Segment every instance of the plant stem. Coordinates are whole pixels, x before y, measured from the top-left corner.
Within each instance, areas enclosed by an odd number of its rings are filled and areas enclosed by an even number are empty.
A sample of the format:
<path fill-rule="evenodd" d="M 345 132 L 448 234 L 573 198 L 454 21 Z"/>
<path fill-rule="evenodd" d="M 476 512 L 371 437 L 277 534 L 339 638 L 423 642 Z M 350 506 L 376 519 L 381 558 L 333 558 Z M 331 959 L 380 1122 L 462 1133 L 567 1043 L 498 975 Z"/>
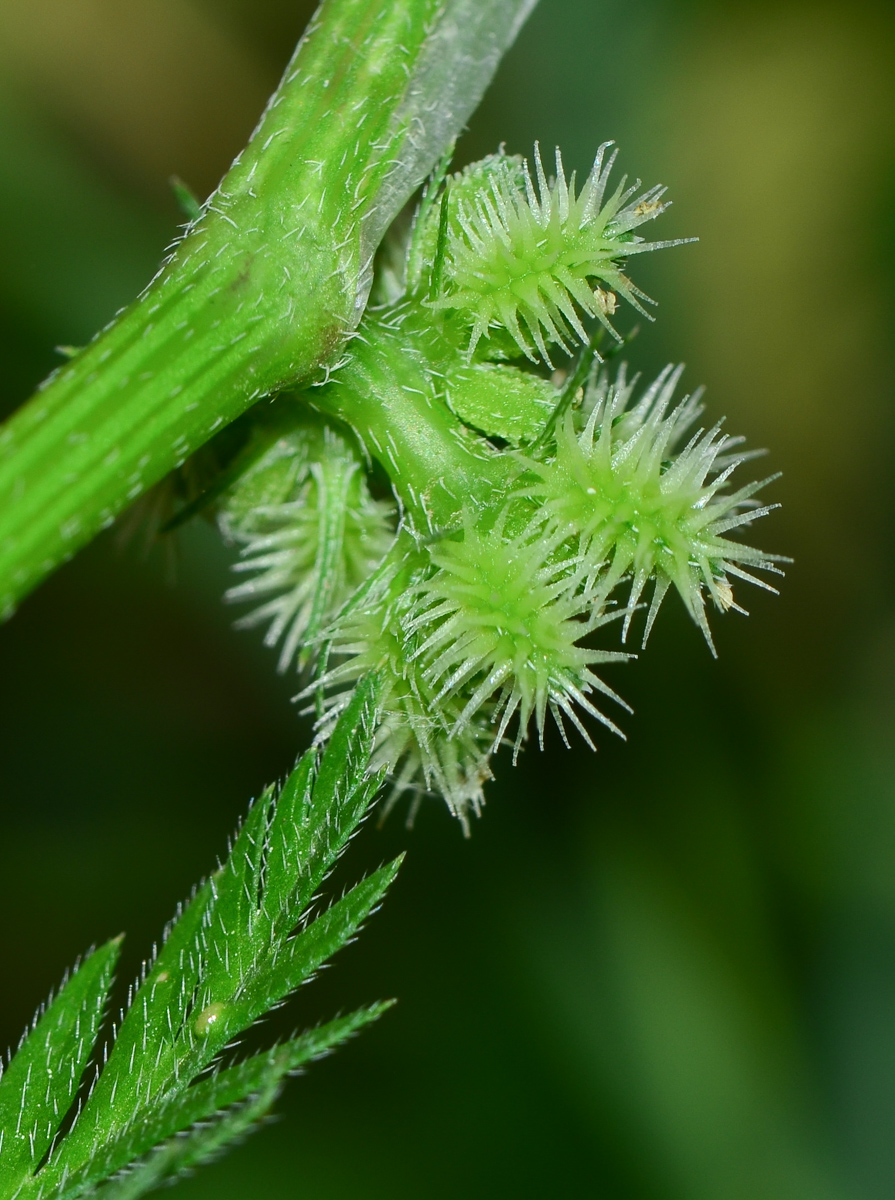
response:
<path fill-rule="evenodd" d="M 497 495 L 504 496 L 518 467 L 506 455 L 490 450 L 486 441 L 466 430 L 437 395 L 433 383 L 433 360 L 412 346 L 399 324 L 394 328 L 368 318 L 363 328 L 364 337 L 354 343 L 351 358 L 328 385 L 309 396 L 315 407 L 348 423 L 372 457 L 380 461 L 418 529 L 437 530 L 457 523 L 465 505 L 488 507 Z"/>
<path fill-rule="evenodd" d="M 8 615 L 37 582 L 112 521 L 125 506 L 266 393 L 317 377 L 335 362 L 366 304 L 373 252 L 392 219 L 462 127 L 535 0 L 323 0 L 252 140 L 146 291 L 69 364 L 59 370 L 0 431 L 0 615 Z"/>

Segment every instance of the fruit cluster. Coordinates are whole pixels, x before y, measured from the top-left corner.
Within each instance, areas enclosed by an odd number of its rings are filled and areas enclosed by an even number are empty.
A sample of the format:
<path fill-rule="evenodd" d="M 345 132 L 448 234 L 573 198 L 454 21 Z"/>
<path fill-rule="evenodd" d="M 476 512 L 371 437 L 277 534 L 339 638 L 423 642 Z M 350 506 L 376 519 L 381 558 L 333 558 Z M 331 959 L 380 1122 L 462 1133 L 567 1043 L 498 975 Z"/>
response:
<path fill-rule="evenodd" d="M 621 340 L 610 320 L 621 296 L 643 314 L 646 298 L 623 273 L 629 257 L 677 242 L 646 242 L 633 231 L 665 210 L 661 188 L 607 187 L 615 157 L 603 146 L 580 193 L 556 156 L 556 176 L 548 180 L 536 149 L 534 182 L 527 162 L 501 153 L 431 184 L 414 218 L 381 252 L 375 295 L 346 360 L 325 384 L 296 398 L 281 397 L 274 431 L 222 500 L 220 521 L 243 551 L 235 569 L 252 577 L 229 592 L 232 599 L 261 601 L 242 624 L 268 623 L 267 641 L 281 644 L 281 669 L 295 662 L 305 674 L 301 694 L 317 713 L 320 738 L 326 738 L 361 676 L 377 670 L 384 680 L 384 706 L 372 766 L 391 772 L 394 798 L 407 790 L 440 792 L 461 821 L 480 809 L 492 754 L 509 737 L 517 754 L 533 722 L 542 741 L 548 711 L 563 733 L 572 724 L 589 743 L 588 718 L 619 732 L 600 705 L 621 700 L 594 669 L 629 655 L 592 645 L 596 631 L 618 618 L 623 642 L 649 582 L 653 586 L 643 641 L 669 588 L 674 586 L 713 650 L 705 606 L 742 611 L 733 599 L 733 578 L 769 587 L 753 570 L 779 571 L 779 559 L 727 536 L 773 508 L 754 500 L 763 482 L 731 489 L 730 475 L 749 456 L 716 427 L 694 429 L 703 409 L 698 394 L 673 403 L 681 369 L 668 368 L 640 394 L 623 367 L 612 373 L 598 352 L 604 331 Z M 551 357 L 558 350 L 578 355 L 568 370 L 556 371 Z"/>

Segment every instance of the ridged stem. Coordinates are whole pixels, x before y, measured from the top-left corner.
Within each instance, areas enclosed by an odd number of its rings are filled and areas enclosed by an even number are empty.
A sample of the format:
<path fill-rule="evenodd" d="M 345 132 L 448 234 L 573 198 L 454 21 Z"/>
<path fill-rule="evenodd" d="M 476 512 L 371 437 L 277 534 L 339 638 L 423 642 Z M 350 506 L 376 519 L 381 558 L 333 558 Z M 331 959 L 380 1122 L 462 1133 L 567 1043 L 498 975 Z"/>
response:
<path fill-rule="evenodd" d="M 106 525 L 129 503 L 263 395 L 314 378 L 335 362 L 367 303 L 372 255 L 391 220 L 462 127 L 534 0 L 323 0 L 252 140 L 146 291 L 83 351 L 55 374 L 0 431 L 0 615 L 7 615 L 38 581 Z"/>
<path fill-rule="evenodd" d="M 363 326 L 363 337 L 353 341 L 351 358 L 328 385 L 309 394 L 314 407 L 351 425 L 367 452 L 382 464 L 414 525 L 420 532 L 441 530 L 459 524 L 462 512 L 470 506 L 492 508 L 506 496 L 518 468 L 508 456 L 488 447 L 488 442 L 466 430 L 438 394 L 438 363 L 410 344 L 399 325 L 395 330 L 368 317 Z"/>

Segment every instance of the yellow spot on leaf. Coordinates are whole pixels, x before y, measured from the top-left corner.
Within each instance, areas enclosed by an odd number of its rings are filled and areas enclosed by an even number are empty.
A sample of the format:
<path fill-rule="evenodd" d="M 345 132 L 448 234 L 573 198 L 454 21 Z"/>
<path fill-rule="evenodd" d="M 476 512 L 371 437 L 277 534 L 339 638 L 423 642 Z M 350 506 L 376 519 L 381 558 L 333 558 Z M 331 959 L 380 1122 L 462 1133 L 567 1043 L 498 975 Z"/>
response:
<path fill-rule="evenodd" d="M 196 1033 L 201 1036 L 206 1036 L 210 1030 L 212 1025 L 216 1022 L 224 1011 L 225 1005 L 218 1002 L 209 1005 L 200 1013 L 195 1022 L 194 1027 Z"/>

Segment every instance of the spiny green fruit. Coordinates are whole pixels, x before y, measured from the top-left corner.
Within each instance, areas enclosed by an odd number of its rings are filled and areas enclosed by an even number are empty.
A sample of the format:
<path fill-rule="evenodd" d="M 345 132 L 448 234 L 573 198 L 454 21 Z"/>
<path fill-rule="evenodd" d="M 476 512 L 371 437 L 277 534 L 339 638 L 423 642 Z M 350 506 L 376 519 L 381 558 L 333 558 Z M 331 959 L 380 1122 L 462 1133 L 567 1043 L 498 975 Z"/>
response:
<path fill-rule="evenodd" d="M 624 578 L 632 581 L 624 634 L 648 580 L 656 581 L 643 639 L 645 643 L 667 589 L 673 584 L 715 653 L 705 611 L 706 591 L 718 609 L 744 611 L 734 602 L 729 575 L 772 591 L 776 590 L 750 573 L 745 566 L 779 572 L 780 558 L 724 536 L 773 510 L 775 504 L 759 506 L 752 497 L 776 475 L 729 492 L 725 489 L 734 470 L 752 455 L 730 452 L 743 440 L 722 435 L 719 424 L 708 430 L 699 429 L 681 450 L 676 447 L 702 411 L 698 393 L 669 409 L 683 368 L 666 367 L 635 405 L 630 404 L 636 381 L 628 382 L 623 367 L 612 384 L 604 374 L 592 381 L 584 400 L 583 418 L 568 413 L 557 432 L 555 457 L 546 462 L 524 460 L 534 480 L 526 486 L 526 494 L 541 503 L 543 516 L 577 534 L 596 586 L 607 594 Z"/>
<path fill-rule="evenodd" d="M 594 746 L 581 718 L 585 713 L 617 733 L 621 732 L 591 699 L 598 692 L 627 707 L 592 669 L 595 665 L 627 659 L 627 654 L 591 649 L 580 643 L 614 616 L 587 582 L 589 567 L 570 544 L 566 529 L 547 534 L 539 523 L 511 537 L 502 518 L 484 533 L 469 511 L 462 532 L 418 546 L 405 530 L 377 571 L 335 618 L 320 660 L 318 679 L 301 694 L 317 696 L 318 736 L 324 741 L 360 677 L 374 670 L 382 681 L 382 713 L 370 769 L 387 769 L 394 784 L 389 806 L 405 791 L 437 790 L 464 823 L 483 806 L 483 785 L 491 776 L 489 758 L 503 743 L 512 719 L 516 718 L 515 755 L 527 737 L 533 720 L 542 743 L 547 712 L 551 712 L 565 741 L 565 718 Z"/>
<path fill-rule="evenodd" d="M 240 480 L 224 505 L 219 523 L 229 539 L 242 547 L 234 571 L 253 576 L 226 592 L 230 602 L 254 601 L 257 606 L 236 624 L 243 629 L 266 624 L 265 645 L 281 645 L 279 669 L 284 672 L 297 657 L 301 666 L 313 655 L 318 634 L 379 563 L 394 538 L 394 505 L 371 498 L 360 456 L 344 436 L 311 417 L 280 437 Z"/>
<path fill-rule="evenodd" d="M 423 295 L 440 290 L 439 270 L 444 271 L 445 235 L 449 241 L 462 233 L 457 214 L 466 206 L 475 205 L 482 191 L 488 187 L 493 177 L 508 172 L 517 188 L 524 188 L 523 157 L 516 155 L 507 155 L 502 147 L 498 152 L 488 155 L 441 180 L 432 179 L 415 217 L 407 251 L 406 272 L 406 285 L 409 292 Z"/>
<path fill-rule="evenodd" d="M 319 417 L 295 407 L 293 423 L 227 494 L 224 525 L 244 547 L 239 569 L 254 577 L 229 595 L 262 601 L 243 624 L 269 622 L 267 641 L 282 643 L 281 666 L 298 656 L 313 669 L 301 696 L 313 700 L 319 740 L 326 741 L 358 682 L 370 671 L 382 680 L 382 707 L 371 767 L 392 775 L 391 805 L 403 793 L 439 792 L 463 823 L 482 806 L 491 757 L 509 738 L 518 750 L 533 729 L 542 742 L 549 712 L 565 738 L 567 721 L 591 744 L 590 720 L 620 732 L 602 709 L 603 697 L 624 705 L 601 677 L 598 667 L 630 656 L 594 645 L 592 636 L 611 619 L 620 618 L 622 642 L 648 582 L 654 583 L 644 642 L 668 588 L 675 586 L 711 648 L 706 604 L 735 609 L 731 581 L 740 578 L 769 588 L 752 570 L 779 571 L 780 559 L 728 536 L 773 508 L 754 499 L 766 480 L 731 490 L 731 473 L 750 456 L 716 427 L 689 433 L 702 410 L 698 394 L 673 406 L 680 369 L 666 368 L 638 399 L 623 367 L 613 381 L 599 365 L 584 321 L 610 322 L 617 292 L 639 308 L 643 296 L 622 272 L 625 257 L 670 243 L 645 243 L 633 231 L 665 209 L 661 187 L 639 194 L 623 182 L 606 198 L 612 161 L 603 146 L 580 195 L 557 158 L 556 179 L 548 181 L 536 150 L 534 180 L 523 160 L 497 154 L 430 188 L 410 235 L 378 270 L 388 273 L 339 370 L 305 399 Z M 556 387 L 550 376 L 549 346 L 588 343 L 567 381 Z M 367 483 L 373 459 L 392 485 L 398 510 L 373 499 Z"/>
<path fill-rule="evenodd" d="M 640 183 L 628 188 L 626 176 L 607 200 L 606 189 L 616 153 L 606 158 L 607 143 L 600 147 L 592 170 L 581 192 L 576 194 L 575 174 L 567 181 L 558 148 L 555 180 L 547 180 L 537 145 L 535 149 L 536 191 L 527 162 L 504 156 L 493 156 L 446 188 L 443 204 L 448 206 L 443 293 L 431 302 L 434 310 L 456 312 L 470 329 L 467 357 L 471 358 L 480 340 L 496 326 L 508 331 L 519 351 L 533 362 L 551 363 L 548 345 L 558 345 L 570 354 L 573 344 L 589 342 L 580 314 L 597 319 L 615 338 L 619 338 L 609 318 L 616 312 L 617 292 L 644 315 L 649 316 L 641 301 L 652 302 L 621 270 L 626 258 L 650 250 L 681 244 L 681 240 L 648 243 L 632 231 L 666 211 L 661 185 L 637 195 Z"/>
<path fill-rule="evenodd" d="M 411 628 L 418 582 L 433 570 L 426 550 L 417 548 L 408 534 L 403 531 L 380 567 L 346 605 L 329 630 L 316 681 L 302 692 L 300 698 L 316 697 L 319 741 L 326 741 L 345 707 L 349 705 L 354 687 L 367 673 L 375 671 L 381 682 L 381 714 L 371 761 L 371 771 L 387 770 L 394 785 L 386 803 L 387 812 L 406 791 L 416 795 L 410 814 L 412 820 L 422 790 L 437 791 L 466 828 L 470 812 L 478 815 L 484 802 L 483 784 L 492 777 L 487 758 L 493 737 L 485 711 L 457 726 L 463 702 L 453 697 L 439 697 L 416 661 L 416 651 L 422 638 Z"/>
<path fill-rule="evenodd" d="M 493 705 L 493 751 L 499 746 L 513 717 L 518 714 L 516 753 L 526 736 L 533 715 L 541 745 L 548 708 L 564 736 L 563 716 L 569 719 L 591 746 L 591 740 L 576 711 L 576 707 L 619 734 L 620 730 L 587 697 L 597 691 L 624 705 L 618 696 L 591 670 L 592 665 L 625 659 L 623 654 L 587 649 L 578 643 L 608 619 L 586 580 L 587 566 L 581 556 L 567 556 L 567 530 L 535 528 L 507 537 L 504 513 L 489 531 L 482 533 L 468 516 L 461 539 L 445 538 L 429 551 L 435 572 L 417 585 L 419 611 L 408 624 L 409 631 L 423 631 L 426 637 L 414 656 L 422 665 L 422 678 L 435 691 L 434 704 L 459 700 L 460 711 L 449 733 L 457 737 L 487 705 Z"/>

